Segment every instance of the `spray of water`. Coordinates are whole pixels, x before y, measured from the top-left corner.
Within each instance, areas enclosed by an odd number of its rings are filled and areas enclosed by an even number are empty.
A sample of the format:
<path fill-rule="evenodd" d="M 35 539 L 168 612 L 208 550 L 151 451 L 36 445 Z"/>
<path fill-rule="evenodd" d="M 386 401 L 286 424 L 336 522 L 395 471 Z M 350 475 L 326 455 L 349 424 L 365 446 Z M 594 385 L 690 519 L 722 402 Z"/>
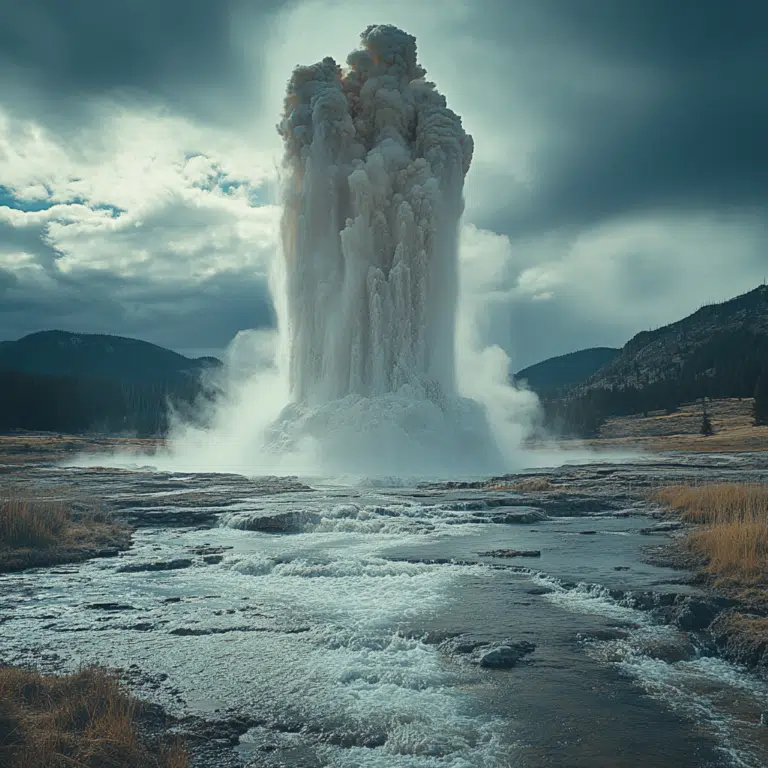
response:
<path fill-rule="evenodd" d="M 272 445 L 291 448 L 315 440 L 325 464 L 357 472 L 363 463 L 377 470 L 489 468 L 500 460 L 482 409 L 475 401 L 459 397 L 456 385 L 455 338 L 458 286 L 458 230 L 463 207 L 463 185 L 473 152 L 473 142 L 417 61 L 415 38 L 392 26 L 371 26 L 361 34 L 361 48 L 349 55 L 346 72 L 331 58 L 295 70 L 289 82 L 279 129 L 284 141 L 282 256 L 285 301 L 280 319 L 285 335 L 290 405 L 275 424 L 270 437 Z"/>
<path fill-rule="evenodd" d="M 522 428 L 507 421 L 533 408 L 536 398 L 515 393 L 507 383 L 507 358 L 499 348 L 478 352 L 467 317 L 459 339 L 461 376 L 457 376 L 458 235 L 463 206 L 463 183 L 472 159 L 473 141 L 417 60 L 415 38 L 392 26 L 371 26 L 362 33 L 360 48 L 350 54 L 344 70 L 331 58 L 295 69 L 289 82 L 278 130 L 284 141 L 280 259 L 276 259 L 271 287 L 279 319 L 276 338 L 243 333 L 232 347 L 226 398 L 210 417 L 208 430 L 177 424 L 171 436 L 168 463 L 184 469 L 366 476 L 446 476 L 485 474 L 511 468 L 509 451 L 518 440 Z M 270 359 L 270 363 L 249 374 L 243 360 Z M 497 440 L 499 432 L 513 439 Z"/>

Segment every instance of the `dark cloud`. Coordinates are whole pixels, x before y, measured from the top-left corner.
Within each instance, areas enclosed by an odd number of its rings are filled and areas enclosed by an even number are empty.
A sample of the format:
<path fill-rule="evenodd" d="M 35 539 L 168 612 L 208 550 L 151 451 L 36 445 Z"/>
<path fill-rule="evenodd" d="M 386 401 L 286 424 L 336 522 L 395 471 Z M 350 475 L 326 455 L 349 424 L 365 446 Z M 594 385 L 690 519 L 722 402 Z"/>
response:
<path fill-rule="evenodd" d="M 758 208 L 768 205 L 768 70 L 768 4 L 760 0 L 684 0 L 574 1 L 542 0 L 536 3 L 488 3 L 488 14 L 478 14 L 476 35 L 509 47 L 509 81 L 521 100 L 519 109 L 545 128 L 530 159 L 532 181 L 513 203 L 481 218 L 478 223 L 513 235 L 532 234 L 557 228 L 578 230 L 614 217 L 655 211 Z"/>
<path fill-rule="evenodd" d="M 723 291 L 748 289 L 755 274 L 763 278 L 766 234 L 754 235 L 768 206 L 768 3 L 765 0 L 477 0 L 468 6 L 465 23 L 453 30 L 439 30 L 447 49 L 455 39 L 467 43 L 467 79 L 456 79 L 481 95 L 475 117 L 487 133 L 485 146 L 505 146 L 506 136 L 526 161 L 503 155 L 478 158 L 468 185 L 469 211 L 474 224 L 511 235 L 513 246 L 530 252 L 528 260 L 510 268 L 521 270 L 546 262 L 567 261 L 569 244 L 605 227 L 744 214 L 749 225 L 717 241 L 739 255 L 722 257 L 712 274 L 697 268 L 695 258 L 681 259 L 680 232 L 667 223 L 664 234 L 647 248 L 609 244 L 578 274 L 569 270 L 567 287 L 580 281 L 580 293 L 558 285 L 549 300 L 512 297 L 488 322 L 513 357 L 514 368 L 587 345 L 620 345 L 648 322 L 672 321 L 707 298 L 727 298 Z M 261 59 L 275 13 L 301 0 L 0 0 L 0 89 L 4 107 L 60 133 L 79 131 L 102 97 L 137 100 L 168 108 L 170 113 L 219 122 L 230 129 L 260 107 Z M 133 335 L 178 348 L 222 347 L 239 328 L 264 326 L 274 321 L 263 276 L 229 268 L 199 283 L 185 276 L 182 258 L 165 249 L 171 227 L 180 234 L 208 231 L 222 222 L 217 214 L 189 209 L 171 199 L 147 215 L 135 236 L 117 229 L 108 240 L 128 252 L 149 248 L 153 265 L 179 258 L 178 279 L 168 282 L 168 272 L 151 270 L 142 278 L 78 269 L 63 275 L 56 265 L 60 256 L 43 223 L 14 228 L 0 224 L 0 251 L 11 258 L 20 251 L 34 258 L 32 266 L 5 261 L 6 271 L 0 271 L 0 338 L 15 338 L 35 329 L 55 327 Z M 617 259 L 612 279 L 593 280 L 613 255 Z M 0 188 L 0 205 L 19 206 Z M 93 244 L 70 241 L 71 255 Z M 224 252 L 240 247 L 235 239 L 223 243 Z M 517 168 L 526 167 L 525 179 L 511 179 Z M 730 282 L 714 274 L 727 271 Z M 745 246 L 738 239 L 764 245 Z"/>
<path fill-rule="evenodd" d="M 0 339 L 15 339 L 32 332 L 47 329 L 61 329 L 79 332 L 108 333 L 137 337 L 175 349 L 207 348 L 223 349 L 237 332 L 245 328 L 274 327 L 275 317 L 265 277 L 250 271 L 230 271 L 218 273 L 202 281 L 169 283 L 142 277 L 126 277 L 100 270 L 78 270 L 72 274 L 58 274 L 54 280 L 39 280 L 35 275 L 27 277 L 0 270 Z"/>
<path fill-rule="evenodd" d="M 124 95 L 154 99 L 181 112 L 205 112 L 205 117 L 231 119 L 231 110 L 238 105 L 255 103 L 257 97 L 260 51 L 270 30 L 269 17 L 291 0 L 79 0 L 70 3 L 59 0 L 0 0 L 0 82 L 16 108 L 34 113 L 35 119 L 68 117 L 83 119 L 89 97 Z M 241 41 L 236 34 L 247 24 L 247 33 Z M 230 115 L 218 114 L 227 109 Z"/>

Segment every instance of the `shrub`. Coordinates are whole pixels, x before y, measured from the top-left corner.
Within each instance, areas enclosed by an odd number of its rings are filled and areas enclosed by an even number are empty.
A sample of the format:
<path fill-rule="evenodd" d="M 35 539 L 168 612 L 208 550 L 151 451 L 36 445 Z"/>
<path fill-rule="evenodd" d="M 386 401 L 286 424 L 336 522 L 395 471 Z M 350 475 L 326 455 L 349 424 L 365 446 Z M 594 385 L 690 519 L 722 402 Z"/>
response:
<path fill-rule="evenodd" d="M 11 667 L 0 667 L 0 764 L 9 768 L 56 768 L 68 766 L 80 766 L 86 768 L 187 768 L 189 758 L 180 742 L 152 743 L 142 735 L 139 725 L 142 704 L 122 691 L 116 678 L 104 669 L 97 667 L 88 667 L 74 674 L 45 676 L 37 672 Z"/>
<path fill-rule="evenodd" d="M 70 512 L 62 505 L 57 503 L 25 500 L 10 496 L 0 499 L 0 546 L 17 548 L 50 546 L 55 542 L 57 537 L 71 518 Z"/>

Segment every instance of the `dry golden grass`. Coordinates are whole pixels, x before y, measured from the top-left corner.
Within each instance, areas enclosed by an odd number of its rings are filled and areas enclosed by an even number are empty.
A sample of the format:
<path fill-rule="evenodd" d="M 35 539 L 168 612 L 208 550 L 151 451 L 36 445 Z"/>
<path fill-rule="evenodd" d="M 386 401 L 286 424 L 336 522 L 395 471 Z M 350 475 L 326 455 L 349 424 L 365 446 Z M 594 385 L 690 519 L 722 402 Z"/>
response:
<path fill-rule="evenodd" d="M 679 513 L 682 519 L 702 526 L 689 534 L 688 543 L 692 550 L 702 555 L 707 560 L 707 570 L 719 580 L 741 585 L 760 584 L 768 581 L 768 484 L 719 483 L 699 486 L 677 485 L 663 488 L 655 493 L 654 498 L 669 508 Z"/>
<path fill-rule="evenodd" d="M 20 570 L 27 567 L 35 567 L 82 560 L 101 551 L 127 548 L 130 542 L 130 530 L 93 506 L 83 510 L 74 511 L 72 502 L 60 497 L 56 499 L 23 497 L 17 493 L 7 493 L 0 497 L 0 572 Z"/>
<path fill-rule="evenodd" d="M 768 450 L 768 426 L 753 426 L 752 398 L 741 399 L 714 399 L 707 404 L 715 431 L 714 435 L 705 437 L 700 434 L 701 420 L 701 403 L 684 404 L 677 413 L 669 414 L 659 411 L 650 413 L 646 416 L 636 415 L 608 419 L 601 429 L 599 438 L 587 440 L 559 440 L 559 446 L 566 450 L 587 448 L 596 451 L 647 451 L 652 452 L 675 451 L 690 451 L 708 453 L 758 451 Z"/>
<path fill-rule="evenodd" d="M 756 483 L 714 483 L 702 485 L 673 485 L 662 488 L 656 492 L 655 498 L 668 507 L 680 513 L 683 520 L 694 523 L 723 524 L 754 522 L 762 522 L 768 524 L 768 484 Z"/>
<path fill-rule="evenodd" d="M 11 496 L 0 499 L 0 546 L 13 547 L 39 547 L 52 545 L 67 523 L 71 521 L 71 513 L 61 503 L 33 501 Z"/>
<path fill-rule="evenodd" d="M 60 676 L 45 676 L 36 672 L 12 667 L 1 667 L 0 672 L 0 765 L 10 768 L 62 768 L 73 766 L 88 768 L 187 768 L 189 758 L 181 742 L 154 743 L 142 734 L 140 727 L 142 704 L 122 691 L 117 679 L 101 668 L 88 667 L 75 674 Z"/>

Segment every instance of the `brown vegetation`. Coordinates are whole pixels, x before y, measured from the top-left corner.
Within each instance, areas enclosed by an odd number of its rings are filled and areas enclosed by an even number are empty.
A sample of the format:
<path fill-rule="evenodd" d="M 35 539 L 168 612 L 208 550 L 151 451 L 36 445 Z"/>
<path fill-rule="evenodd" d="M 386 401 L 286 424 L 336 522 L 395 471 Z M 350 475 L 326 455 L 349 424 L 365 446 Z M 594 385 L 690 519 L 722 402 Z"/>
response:
<path fill-rule="evenodd" d="M 599 438 L 580 441 L 563 440 L 559 443 L 566 451 L 571 443 L 577 448 L 588 448 L 598 451 L 621 450 L 721 452 L 759 451 L 768 450 L 768 426 L 754 426 L 752 398 L 712 400 L 706 405 L 716 434 L 706 437 L 700 434 L 702 415 L 701 402 L 682 405 L 679 410 L 670 414 L 663 411 L 650 412 L 647 416 L 637 415 L 608 419 L 601 428 Z"/>
<path fill-rule="evenodd" d="M 88 667 L 74 674 L 45 676 L 35 672 L 12 667 L 0 667 L 0 764 L 9 768 L 62 768 L 74 766 L 85 768 L 188 768 L 188 755 L 179 741 L 161 740 L 146 735 L 142 722 L 145 705 L 123 692 L 116 678 L 99 667 Z"/>
<path fill-rule="evenodd" d="M 113 554 L 130 546 L 130 532 L 128 528 L 95 509 L 84 511 L 75 511 L 72 504 L 63 500 L 29 499 L 11 493 L 0 498 L 0 572 L 21 570 L 25 568 L 80 561 L 96 555 Z"/>
<path fill-rule="evenodd" d="M 550 477 L 537 476 L 536 477 L 524 478 L 518 481 L 511 483 L 499 483 L 486 487 L 490 491 L 504 491 L 529 492 L 539 492 L 551 490 L 553 486 Z"/>
<path fill-rule="evenodd" d="M 655 496 L 656 500 L 678 513 L 684 521 L 702 525 L 689 534 L 688 546 L 706 559 L 708 572 L 721 581 L 744 585 L 756 585 L 768 582 L 768 484 L 756 484 L 720 483 L 700 486 L 680 485 L 660 489 Z"/>

